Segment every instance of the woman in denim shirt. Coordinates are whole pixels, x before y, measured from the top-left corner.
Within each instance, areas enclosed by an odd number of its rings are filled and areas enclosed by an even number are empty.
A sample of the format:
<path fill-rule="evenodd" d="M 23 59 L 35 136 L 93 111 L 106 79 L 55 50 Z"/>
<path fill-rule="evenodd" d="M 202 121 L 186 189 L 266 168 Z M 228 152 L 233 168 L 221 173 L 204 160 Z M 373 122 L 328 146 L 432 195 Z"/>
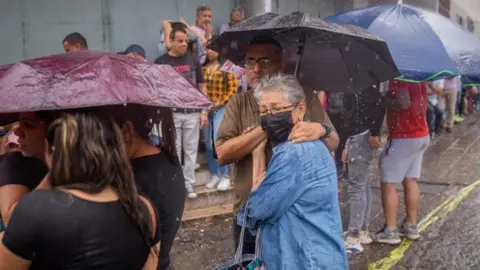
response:
<path fill-rule="evenodd" d="M 323 269 L 349 269 L 343 242 L 341 218 L 338 199 L 336 167 L 328 149 L 321 140 L 296 144 L 289 141 L 289 135 L 295 125 L 306 118 L 305 93 L 295 77 L 290 75 L 278 75 L 264 79 L 254 92 L 259 105 L 261 125 L 268 135 L 268 141 L 273 147 L 273 155 L 265 173 L 265 142 L 252 152 L 254 165 L 252 192 L 246 206 L 238 215 L 239 223 L 243 224 L 243 213 L 247 211 L 245 226 L 253 232 L 260 230 L 260 252 L 266 269 L 284 270 Z"/>

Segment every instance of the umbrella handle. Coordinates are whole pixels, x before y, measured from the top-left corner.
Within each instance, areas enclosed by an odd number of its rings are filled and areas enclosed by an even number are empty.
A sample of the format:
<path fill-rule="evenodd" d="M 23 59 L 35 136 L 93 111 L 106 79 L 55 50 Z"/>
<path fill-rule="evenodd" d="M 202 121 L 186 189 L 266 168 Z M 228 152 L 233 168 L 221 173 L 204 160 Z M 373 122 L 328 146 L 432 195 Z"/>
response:
<path fill-rule="evenodd" d="M 305 32 L 302 32 L 299 39 L 299 44 L 297 52 L 298 57 L 297 58 L 294 74 L 298 79 L 298 73 L 299 69 L 303 56 L 303 52 L 306 40 L 306 36 Z"/>

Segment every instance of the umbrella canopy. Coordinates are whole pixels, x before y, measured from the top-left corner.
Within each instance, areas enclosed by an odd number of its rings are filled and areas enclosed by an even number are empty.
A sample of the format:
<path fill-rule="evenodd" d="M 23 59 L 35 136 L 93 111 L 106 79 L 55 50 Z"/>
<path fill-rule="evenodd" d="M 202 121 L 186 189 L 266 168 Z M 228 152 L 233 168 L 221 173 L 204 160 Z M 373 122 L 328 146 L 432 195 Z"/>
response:
<path fill-rule="evenodd" d="M 326 19 L 334 23 L 355 25 L 366 29 L 370 32 L 386 40 L 395 61 L 402 74 L 403 79 L 418 82 L 460 74 L 466 83 L 480 83 L 480 40 L 442 15 L 403 4 L 383 5 L 349 11 L 335 15 Z"/>
<path fill-rule="evenodd" d="M 304 87 L 308 89 L 319 90 L 349 92 L 359 91 L 379 82 L 387 80 L 400 75 L 394 63 L 387 46 L 384 40 L 372 35 L 362 28 L 351 26 L 344 26 L 331 23 L 305 13 L 295 12 L 287 15 L 281 15 L 273 13 L 266 13 L 251 17 L 242 22 L 230 28 L 213 41 L 210 47 L 220 52 L 229 59 L 238 64 L 243 61 L 250 42 L 254 37 L 263 35 L 272 37 L 282 45 L 284 57 L 287 68 L 286 73 L 295 73 Z"/>
<path fill-rule="evenodd" d="M 84 50 L 86 51 L 59 54 L 20 62 L 8 65 L 0 66 L 0 113 L 10 113 L 30 111 L 68 109 L 125 104 L 131 103 L 152 106 L 201 109 L 214 106 L 203 94 L 181 75 L 168 65 L 156 65 L 138 61 L 132 58 L 115 54 Z"/>

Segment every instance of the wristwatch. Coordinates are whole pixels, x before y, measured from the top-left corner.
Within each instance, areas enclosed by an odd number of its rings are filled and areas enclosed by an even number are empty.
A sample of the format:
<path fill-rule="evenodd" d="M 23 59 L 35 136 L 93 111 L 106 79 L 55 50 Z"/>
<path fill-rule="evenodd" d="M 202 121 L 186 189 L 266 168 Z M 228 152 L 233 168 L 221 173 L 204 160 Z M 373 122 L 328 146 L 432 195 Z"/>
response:
<path fill-rule="evenodd" d="M 330 137 L 330 135 L 333 130 L 330 126 L 323 121 L 320 121 L 320 124 L 324 127 L 325 131 L 325 134 L 321 137 L 318 139 L 323 140 L 324 140 Z"/>

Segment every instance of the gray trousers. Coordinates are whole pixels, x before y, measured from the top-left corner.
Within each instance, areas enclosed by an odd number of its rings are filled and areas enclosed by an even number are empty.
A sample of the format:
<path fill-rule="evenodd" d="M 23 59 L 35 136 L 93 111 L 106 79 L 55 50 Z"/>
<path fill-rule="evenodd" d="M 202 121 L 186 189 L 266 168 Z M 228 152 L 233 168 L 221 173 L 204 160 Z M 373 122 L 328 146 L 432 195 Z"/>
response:
<path fill-rule="evenodd" d="M 183 156 L 182 168 L 185 180 L 186 187 L 192 187 L 195 183 L 195 165 L 196 165 L 200 131 L 200 113 L 188 113 L 174 112 L 173 115 L 176 132 L 176 148 L 178 156 L 181 160 L 183 150 L 184 155 Z"/>
<path fill-rule="evenodd" d="M 347 151 L 347 161 L 348 159 L 346 176 L 347 184 L 347 190 L 349 201 L 349 223 L 348 228 L 349 232 L 355 235 L 357 233 L 361 230 L 367 230 L 370 222 L 370 214 L 372 197 L 371 194 L 371 183 L 369 171 L 369 167 L 375 155 L 375 150 L 370 146 L 369 142 L 370 132 L 367 131 L 351 137 L 347 140 L 345 147 Z"/>

